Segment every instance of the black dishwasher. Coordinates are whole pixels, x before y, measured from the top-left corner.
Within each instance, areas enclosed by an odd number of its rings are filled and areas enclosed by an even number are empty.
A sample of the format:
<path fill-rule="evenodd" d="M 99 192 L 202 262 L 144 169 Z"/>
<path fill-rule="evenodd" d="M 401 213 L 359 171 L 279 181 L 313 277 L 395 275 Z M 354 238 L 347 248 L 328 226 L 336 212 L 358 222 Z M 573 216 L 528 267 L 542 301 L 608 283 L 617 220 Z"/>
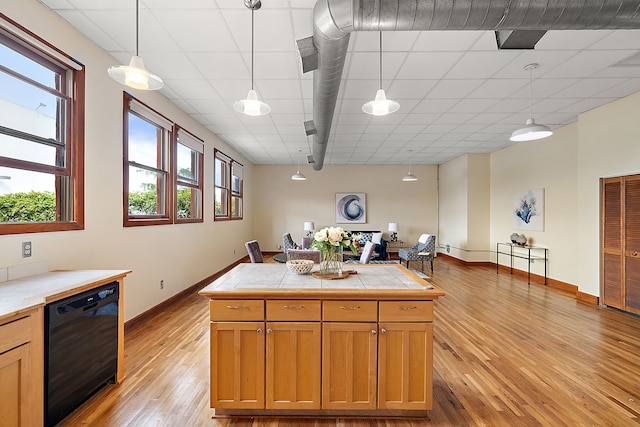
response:
<path fill-rule="evenodd" d="M 53 426 L 74 410 L 99 389 L 109 382 L 114 382 L 117 368 L 118 338 L 118 314 L 119 282 L 113 282 L 47 305 L 45 309 L 45 388 L 44 392 L 45 404 L 45 426 Z"/>

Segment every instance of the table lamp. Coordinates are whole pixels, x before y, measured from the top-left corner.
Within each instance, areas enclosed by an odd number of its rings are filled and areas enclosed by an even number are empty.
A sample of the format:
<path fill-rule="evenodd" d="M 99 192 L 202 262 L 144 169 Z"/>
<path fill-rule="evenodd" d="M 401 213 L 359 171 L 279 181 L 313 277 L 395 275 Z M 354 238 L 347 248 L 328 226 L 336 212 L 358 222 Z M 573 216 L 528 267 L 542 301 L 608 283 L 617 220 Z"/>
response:
<path fill-rule="evenodd" d="M 305 221 L 304 224 L 304 231 L 308 232 L 307 233 L 307 237 L 311 237 L 315 228 L 314 222 L 310 221 Z"/>
<path fill-rule="evenodd" d="M 390 222 L 388 225 L 388 231 L 391 232 L 390 241 L 395 242 L 397 241 L 397 238 L 398 226 L 396 222 Z"/>

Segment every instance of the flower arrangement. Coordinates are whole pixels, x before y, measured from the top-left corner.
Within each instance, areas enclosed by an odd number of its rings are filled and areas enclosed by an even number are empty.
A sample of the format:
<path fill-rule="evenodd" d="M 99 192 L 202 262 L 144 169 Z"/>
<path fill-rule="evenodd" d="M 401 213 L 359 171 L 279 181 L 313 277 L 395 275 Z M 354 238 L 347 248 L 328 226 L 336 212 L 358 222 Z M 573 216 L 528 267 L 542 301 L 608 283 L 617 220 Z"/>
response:
<path fill-rule="evenodd" d="M 357 255 L 357 250 L 354 245 L 351 236 L 341 227 L 326 227 L 315 233 L 313 243 L 312 241 L 312 246 L 322 251 L 335 251 L 339 248 L 347 248 Z"/>
<path fill-rule="evenodd" d="M 321 251 L 322 255 L 320 265 L 320 274 L 342 274 L 342 256 L 343 248 L 347 248 L 357 255 L 357 250 L 349 233 L 348 233 L 340 227 L 326 227 L 315 233 L 311 246 Z"/>

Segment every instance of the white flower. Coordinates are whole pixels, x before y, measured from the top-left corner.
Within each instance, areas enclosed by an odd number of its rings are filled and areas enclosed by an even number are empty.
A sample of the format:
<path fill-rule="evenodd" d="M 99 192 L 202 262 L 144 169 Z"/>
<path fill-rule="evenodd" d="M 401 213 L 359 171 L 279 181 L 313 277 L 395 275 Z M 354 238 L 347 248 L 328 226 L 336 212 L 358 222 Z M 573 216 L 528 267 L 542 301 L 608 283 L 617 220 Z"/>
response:
<path fill-rule="evenodd" d="M 315 233 L 314 238 L 315 240 L 319 242 L 323 242 L 327 240 L 327 237 L 326 228 Z"/>

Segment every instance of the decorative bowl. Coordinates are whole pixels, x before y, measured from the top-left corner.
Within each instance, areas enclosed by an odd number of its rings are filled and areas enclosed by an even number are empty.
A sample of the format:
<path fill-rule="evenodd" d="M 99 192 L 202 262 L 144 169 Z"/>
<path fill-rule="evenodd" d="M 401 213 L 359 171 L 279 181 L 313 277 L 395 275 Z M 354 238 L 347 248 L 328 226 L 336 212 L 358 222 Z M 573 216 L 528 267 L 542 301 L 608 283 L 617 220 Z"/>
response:
<path fill-rule="evenodd" d="M 313 260 L 289 260 L 285 263 L 290 271 L 296 274 L 305 274 L 309 273 L 312 269 L 314 264 Z"/>

